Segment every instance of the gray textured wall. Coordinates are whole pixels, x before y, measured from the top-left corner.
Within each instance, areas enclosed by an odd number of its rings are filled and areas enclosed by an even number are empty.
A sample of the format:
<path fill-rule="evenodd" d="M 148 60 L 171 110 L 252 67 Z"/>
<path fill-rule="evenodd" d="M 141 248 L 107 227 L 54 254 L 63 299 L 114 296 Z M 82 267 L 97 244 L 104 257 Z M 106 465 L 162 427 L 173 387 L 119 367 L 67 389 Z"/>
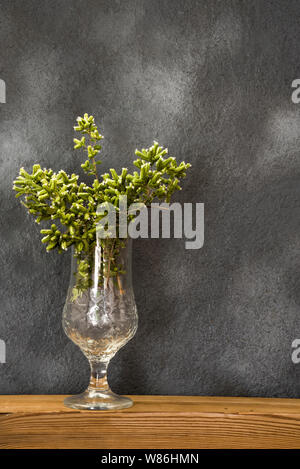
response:
<path fill-rule="evenodd" d="M 140 320 L 138 335 L 111 361 L 110 382 L 115 391 L 127 393 L 240 395 L 259 396 L 300 396 L 300 366 L 291 362 L 291 342 L 300 335 L 300 108 L 291 102 L 291 81 L 300 76 L 300 1 L 279 1 L 95 0 L 0 0 L 0 76 L 7 84 L 7 104 L 0 104 L 1 218 L 1 311 L 0 336 L 7 345 L 7 364 L 0 364 L 0 393 L 75 393 L 86 387 L 89 373 L 88 364 L 80 351 L 64 334 L 61 327 L 61 315 L 69 277 L 69 255 L 47 254 L 40 242 L 39 230 L 14 197 L 11 186 L 20 166 L 28 167 L 37 162 L 57 170 L 78 171 L 80 157 L 72 152 L 73 122 L 77 115 L 88 112 L 95 116 L 105 137 L 103 170 L 130 165 L 135 147 L 150 145 L 154 138 L 166 145 L 175 156 L 191 162 L 193 167 L 177 200 L 183 202 L 204 202 L 206 209 L 205 247 L 198 251 L 186 251 L 182 240 L 139 240 L 135 242 L 134 265 L 134 285 Z"/>

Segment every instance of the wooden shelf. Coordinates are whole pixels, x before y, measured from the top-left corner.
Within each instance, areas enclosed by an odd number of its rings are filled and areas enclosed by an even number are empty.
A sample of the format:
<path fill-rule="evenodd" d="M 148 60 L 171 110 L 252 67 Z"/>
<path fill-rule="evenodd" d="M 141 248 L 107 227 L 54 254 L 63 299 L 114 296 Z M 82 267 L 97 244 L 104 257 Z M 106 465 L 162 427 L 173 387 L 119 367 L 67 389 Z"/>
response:
<path fill-rule="evenodd" d="M 63 406 L 64 396 L 36 395 L 0 396 L 0 448 L 53 448 L 139 449 L 190 449 L 213 448 L 300 448 L 300 400 L 287 399 L 163 396 L 131 396 L 135 404 L 132 408 L 119 411 L 76 411 Z"/>

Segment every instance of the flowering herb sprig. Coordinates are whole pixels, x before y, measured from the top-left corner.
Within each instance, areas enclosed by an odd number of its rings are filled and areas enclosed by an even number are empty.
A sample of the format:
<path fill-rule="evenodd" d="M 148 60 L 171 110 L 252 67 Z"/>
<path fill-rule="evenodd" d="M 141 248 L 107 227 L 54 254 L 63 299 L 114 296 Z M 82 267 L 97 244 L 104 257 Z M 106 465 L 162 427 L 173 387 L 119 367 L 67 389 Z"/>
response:
<path fill-rule="evenodd" d="M 110 173 L 98 174 L 98 166 L 102 163 L 97 158 L 101 148 L 100 142 L 103 138 L 95 124 L 94 117 L 84 113 L 84 117 L 78 117 L 74 130 L 80 134 L 80 138 L 74 139 L 74 150 L 82 149 L 87 156 L 86 161 L 80 165 L 86 173 L 94 178 L 93 183 L 89 185 L 79 181 L 79 176 L 75 174 L 68 175 L 63 169 L 57 173 L 50 169 L 42 169 L 39 164 L 34 164 L 31 173 L 26 172 L 24 168 L 20 169 L 19 175 L 14 182 L 13 188 L 17 192 L 16 197 L 24 196 L 23 204 L 34 217 L 37 223 L 52 220 L 51 226 L 40 231 L 43 236 L 42 241 L 46 246 L 47 251 L 57 249 L 59 253 L 73 246 L 75 255 L 78 259 L 77 283 L 78 293 L 88 288 L 88 279 L 89 261 L 87 260 L 96 244 L 96 226 L 101 217 L 97 212 L 97 207 L 101 204 L 108 202 L 118 208 L 121 197 L 126 196 L 128 205 L 135 203 L 142 203 L 148 206 L 154 200 L 169 202 L 174 192 L 181 189 L 180 182 L 186 175 L 186 171 L 192 165 L 184 162 L 178 164 L 175 158 L 168 155 L 168 149 L 161 146 L 155 141 L 150 148 L 135 151 L 137 158 L 133 163 L 137 169 L 133 173 L 129 173 L 127 168 L 123 168 L 119 175 L 115 169 L 110 169 Z M 118 268 L 111 260 L 116 260 L 115 252 L 120 246 L 121 240 L 103 240 L 111 255 L 112 259 L 107 261 L 111 267 L 106 274 L 110 277 L 118 274 Z"/>

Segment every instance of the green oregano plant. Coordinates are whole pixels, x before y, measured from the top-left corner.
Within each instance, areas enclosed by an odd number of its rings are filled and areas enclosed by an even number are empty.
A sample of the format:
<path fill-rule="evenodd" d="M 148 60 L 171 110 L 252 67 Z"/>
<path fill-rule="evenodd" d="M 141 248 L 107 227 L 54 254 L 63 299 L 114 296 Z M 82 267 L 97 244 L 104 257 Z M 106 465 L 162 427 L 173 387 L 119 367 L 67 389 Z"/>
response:
<path fill-rule="evenodd" d="M 168 156 L 168 149 L 162 147 L 155 141 L 150 148 L 135 151 L 137 158 L 133 163 L 137 170 L 130 174 L 127 168 L 123 168 L 119 175 L 115 169 L 110 169 L 110 173 L 98 174 L 98 166 L 102 162 L 97 159 L 102 147 L 100 143 L 103 137 L 99 132 L 93 117 L 86 114 L 82 117 L 78 117 L 74 130 L 79 133 L 80 137 L 74 140 L 76 150 L 83 150 L 87 158 L 81 166 L 85 173 L 93 177 L 93 183 L 89 185 L 79 181 L 79 176 L 75 174 L 69 175 L 62 170 L 57 173 L 50 169 L 42 169 L 38 163 L 33 166 L 31 175 L 22 167 L 14 183 L 13 189 L 17 192 L 16 197 L 24 196 L 23 204 L 35 218 L 37 223 L 50 220 L 54 221 L 49 228 L 40 230 L 43 236 L 42 241 L 46 246 L 47 251 L 57 249 L 59 253 L 73 246 L 78 265 L 75 285 L 73 291 L 74 299 L 89 287 L 90 278 L 89 273 L 96 244 L 96 226 L 104 215 L 97 213 L 97 207 L 101 204 L 109 203 L 114 205 L 118 214 L 120 199 L 126 195 L 128 207 L 134 203 L 149 205 L 155 200 L 169 202 L 174 192 L 181 189 L 179 182 L 186 176 L 186 171 L 192 165 L 184 162 L 178 164 L 175 158 Z M 119 238 L 117 233 L 115 238 L 108 238 L 100 240 L 104 254 L 103 266 L 104 278 L 109 279 L 115 277 L 117 282 L 124 272 L 122 266 L 118 264 L 118 253 L 125 244 L 126 240 Z M 128 213 L 128 221 L 132 220 L 136 215 Z"/>

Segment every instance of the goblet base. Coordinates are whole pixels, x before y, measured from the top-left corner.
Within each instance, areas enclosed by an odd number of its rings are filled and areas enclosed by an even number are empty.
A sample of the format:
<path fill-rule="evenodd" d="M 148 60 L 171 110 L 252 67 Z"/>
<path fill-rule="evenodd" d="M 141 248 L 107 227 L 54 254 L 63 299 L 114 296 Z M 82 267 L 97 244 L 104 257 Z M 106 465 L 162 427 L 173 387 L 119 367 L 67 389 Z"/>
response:
<path fill-rule="evenodd" d="M 67 397 L 64 401 L 64 405 L 71 408 L 81 410 L 116 410 L 123 409 L 131 407 L 133 403 L 131 399 L 126 397 L 117 395 L 110 390 L 106 391 L 102 391 L 92 390 L 87 389 L 86 391 L 80 394 L 72 396 Z"/>

